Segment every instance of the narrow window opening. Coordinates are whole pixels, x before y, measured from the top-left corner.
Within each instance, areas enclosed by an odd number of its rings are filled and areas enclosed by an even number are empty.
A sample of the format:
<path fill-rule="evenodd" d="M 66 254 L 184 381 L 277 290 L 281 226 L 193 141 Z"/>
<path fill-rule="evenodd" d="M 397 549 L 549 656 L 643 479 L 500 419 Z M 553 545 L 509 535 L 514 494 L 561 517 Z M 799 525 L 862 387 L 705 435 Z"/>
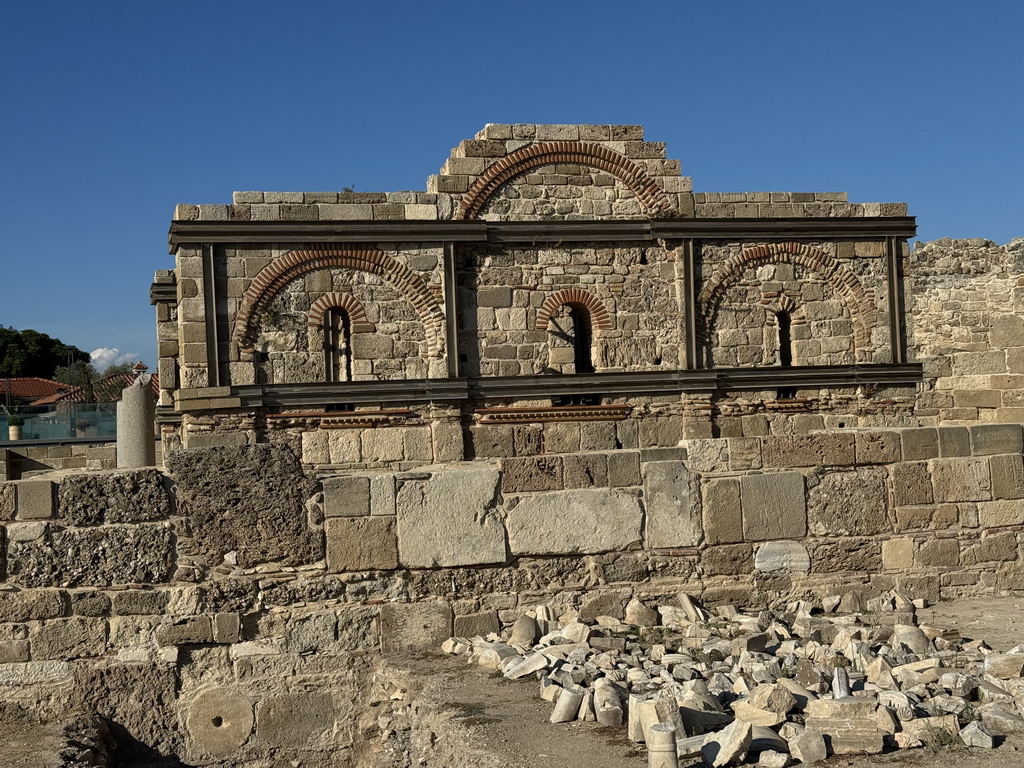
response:
<path fill-rule="evenodd" d="M 791 318 L 788 312 L 780 310 L 776 315 L 778 334 L 778 359 L 781 367 L 792 367 L 792 351 Z M 777 392 L 777 399 L 793 399 L 796 395 L 796 387 L 780 387 Z"/>
<path fill-rule="evenodd" d="M 331 382 L 351 381 L 351 326 L 348 316 L 342 309 L 332 308 L 325 313 L 324 320 L 324 345 L 326 381 Z"/>
<path fill-rule="evenodd" d="M 589 314 L 583 307 L 571 307 L 570 313 L 573 336 L 575 373 L 594 373 L 591 350 L 592 344 L 592 335 Z"/>

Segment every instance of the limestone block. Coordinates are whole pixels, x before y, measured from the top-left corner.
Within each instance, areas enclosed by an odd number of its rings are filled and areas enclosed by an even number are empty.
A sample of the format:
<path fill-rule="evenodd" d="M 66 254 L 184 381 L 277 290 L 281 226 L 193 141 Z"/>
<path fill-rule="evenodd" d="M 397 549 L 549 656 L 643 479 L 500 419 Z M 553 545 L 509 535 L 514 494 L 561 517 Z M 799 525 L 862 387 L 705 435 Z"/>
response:
<path fill-rule="evenodd" d="M 985 455 L 1013 453 L 1020 454 L 1024 447 L 1024 432 L 1020 424 L 986 424 L 973 426 L 969 428 L 971 440 L 972 454 L 976 456 Z"/>
<path fill-rule="evenodd" d="M 0 664 L 4 664 L 28 662 L 30 660 L 29 647 L 29 640 L 14 640 L 0 641 Z"/>
<path fill-rule="evenodd" d="M 914 461 L 934 458 L 939 455 L 938 432 L 933 428 L 917 428 L 911 429 L 899 430 L 902 444 L 902 455 L 904 461 Z"/>
<path fill-rule="evenodd" d="M 578 451 L 580 447 L 580 422 L 552 422 L 544 425 L 543 432 L 543 445 L 545 453 L 572 453 Z"/>
<path fill-rule="evenodd" d="M 485 637 L 492 633 L 498 633 L 501 629 L 501 624 L 497 612 L 492 610 L 458 616 L 454 617 L 454 636 L 459 637 L 471 638 L 476 636 Z"/>
<path fill-rule="evenodd" d="M 338 429 L 318 433 L 327 435 L 326 458 L 322 461 L 311 463 L 325 463 L 338 464 L 357 463 L 362 461 L 362 452 L 359 430 Z M 305 454 L 305 443 L 303 449 L 303 463 L 308 461 Z M 304 433 L 303 438 L 305 438 L 308 433 Z"/>
<path fill-rule="evenodd" d="M 812 570 L 816 573 L 834 573 L 848 571 L 875 572 L 881 568 L 881 542 L 876 539 L 851 537 L 821 540 L 815 543 L 812 553 Z"/>
<path fill-rule="evenodd" d="M 838 466 L 855 464 L 856 460 L 855 449 L 855 439 L 853 433 L 824 433 L 804 435 L 781 435 L 764 438 L 762 449 L 763 463 L 765 467 L 806 467 L 824 465 Z"/>
<path fill-rule="evenodd" d="M 687 467 L 680 461 L 647 462 L 641 466 L 643 479 L 646 520 L 645 543 L 648 548 L 672 548 L 698 545 L 702 538 L 702 528 L 700 520 L 700 512 L 695 499 L 691 499 L 691 485 L 693 481 Z"/>
<path fill-rule="evenodd" d="M 406 651 L 411 650 L 436 652 L 442 642 L 453 635 L 453 615 L 451 605 L 445 601 L 438 603 L 388 603 L 382 606 L 380 616 L 382 650 L 386 652 Z"/>
<path fill-rule="evenodd" d="M 1024 499 L 1024 461 L 1019 453 L 992 456 L 989 460 L 989 464 L 992 488 L 992 495 L 994 499 Z"/>
<path fill-rule="evenodd" d="M 636 486 L 640 484 L 640 468 L 639 453 L 635 451 L 616 451 L 608 454 L 608 484 L 613 487 Z"/>
<path fill-rule="evenodd" d="M 897 531 L 936 530 L 946 530 L 961 523 L 961 514 L 957 504 L 939 504 L 901 506 L 895 508 L 896 527 Z"/>
<path fill-rule="evenodd" d="M 258 702 L 256 706 L 255 721 L 256 739 L 275 748 L 300 748 L 309 746 L 324 732 L 333 727 L 335 718 L 335 708 L 331 694 L 322 690 L 272 695 Z"/>
<path fill-rule="evenodd" d="M 944 458 L 966 456 L 971 455 L 970 439 L 969 430 L 965 427 L 948 426 L 948 427 L 938 427 L 939 456 Z"/>
<path fill-rule="evenodd" d="M 903 462 L 894 464 L 889 467 L 894 502 L 896 506 L 931 504 L 934 500 L 932 481 L 926 462 Z"/>
<path fill-rule="evenodd" d="M 855 433 L 855 452 L 857 464 L 879 464 L 896 462 L 900 461 L 902 453 L 902 444 L 898 433 L 891 431 L 879 432 L 861 432 Z"/>
<path fill-rule="evenodd" d="M 502 475 L 502 492 L 510 494 L 525 492 L 559 490 L 563 488 L 562 467 L 562 458 L 555 456 L 540 456 L 538 457 L 512 458 L 504 459 L 499 465 Z"/>
<path fill-rule="evenodd" d="M 39 589 L 11 592 L 5 591 L 0 593 L 0 622 L 20 622 L 51 619 L 63 616 L 67 612 L 66 593 L 55 589 Z"/>
<path fill-rule="evenodd" d="M 765 542 L 757 548 L 754 563 L 755 569 L 761 572 L 806 572 L 810 570 L 810 557 L 806 548 L 801 543 L 790 541 Z"/>
<path fill-rule="evenodd" d="M 953 364 L 954 374 L 958 376 L 965 376 L 1007 373 L 1006 353 L 1001 350 L 989 350 L 976 352 L 961 352 L 953 356 Z"/>
<path fill-rule="evenodd" d="M 175 480 L 178 512 L 188 520 L 195 551 L 212 565 L 220 564 L 228 553 L 233 552 L 238 565 L 242 567 L 273 561 L 286 565 L 297 565 L 316 561 L 323 556 L 322 532 L 309 527 L 304 504 L 315 491 L 315 483 L 303 473 L 301 466 L 289 447 L 281 444 L 257 444 L 247 446 L 193 449 L 172 452 L 165 459 L 166 468 Z"/>
<path fill-rule="evenodd" d="M 807 510 L 804 491 L 804 476 L 797 472 L 776 472 L 740 477 L 740 488 L 744 538 L 749 541 L 785 538 L 801 538 L 807 533 Z"/>
<path fill-rule="evenodd" d="M 713 439 L 689 439 L 684 441 L 686 464 L 693 471 L 705 474 L 728 471 L 730 463 L 729 450 L 731 440 L 715 438 Z"/>
<path fill-rule="evenodd" d="M 328 649 L 335 644 L 337 633 L 337 615 L 332 611 L 328 610 L 293 616 L 287 627 L 288 639 L 288 648 L 290 652 L 301 654 Z"/>
<path fill-rule="evenodd" d="M 478 425 L 470 427 L 470 435 L 471 455 L 476 458 L 487 458 L 510 457 L 514 455 L 514 447 L 513 428 L 509 425 Z"/>
<path fill-rule="evenodd" d="M 212 621 L 208 615 L 200 615 L 171 621 L 158 627 L 155 634 L 157 643 L 162 646 L 213 643 Z"/>
<path fill-rule="evenodd" d="M 808 702 L 805 721 L 807 728 L 815 730 L 821 733 L 833 754 L 846 754 L 863 752 L 872 753 L 881 752 L 883 744 L 881 731 L 877 727 L 875 712 L 878 702 L 873 698 L 858 698 L 848 697 L 839 699 L 819 699 Z"/>
<path fill-rule="evenodd" d="M 730 576 L 750 574 L 753 568 L 753 554 L 751 544 L 737 544 L 706 547 L 700 551 L 700 561 L 701 569 L 704 575 L 726 575 Z"/>
<path fill-rule="evenodd" d="M 507 523 L 510 551 L 515 555 L 576 554 L 596 553 L 626 549 L 640 541 L 643 515 L 639 501 L 635 495 L 617 490 L 584 490 L 540 494 L 520 498 L 515 506 L 507 505 Z"/>
<path fill-rule="evenodd" d="M 303 432 L 301 439 L 301 454 L 302 462 L 308 464 L 326 464 L 331 463 L 329 448 L 330 435 L 326 430 L 311 432 Z"/>
<path fill-rule="evenodd" d="M 972 565 L 980 563 L 1012 561 L 1018 559 L 1018 546 L 1017 535 L 1013 532 L 1002 532 L 985 536 L 964 550 L 961 560 L 964 565 Z"/>
<path fill-rule="evenodd" d="M 710 478 L 703 481 L 701 485 L 703 504 L 702 503 L 704 533 L 708 545 L 743 542 L 743 526 L 740 493 L 740 484 L 738 478 Z"/>
<path fill-rule="evenodd" d="M 929 541 L 922 542 L 917 553 L 917 565 L 927 567 L 954 567 L 960 565 L 959 542 L 954 539 L 934 539 Z"/>
<path fill-rule="evenodd" d="M 363 460 L 369 462 L 397 462 L 405 459 L 405 429 L 396 427 L 384 428 L 379 427 L 362 432 L 362 448 Z"/>
<path fill-rule="evenodd" d="M 168 595 L 167 591 L 131 589 L 115 593 L 112 602 L 114 613 L 121 616 L 134 615 L 157 615 L 162 614 L 168 601 Z"/>
<path fill-rule="evenodd" d="M 977 506 L 980 526 L 985 528 L 1024 524 L 1024 500 L 1006 500 L 1003 501 L 979 502 Z"/>
<path fill-rule="evenodd" d="M 384 570 L 395 569 L 398 564 L 398 554 L 395 518 L 390 516 L 367 516 L 363 517 L 333 517 L 325 520 L 327 570 L 334 573 L 351 571 Z"/>
<path fill-rule="evenodd" d="M 212 755 L 222 755 L 235 751 L 248 741 L 254 725 L 253 706 L 248 697 L 239 689 L 227 687 L 218 687 L 202 691 L 187 707 L 186 728 L 192 740 L 205 752 Z"/>
<path fill-rule="evenodd" d="M 0 484 L 0 521 L 9 521 L 15 519 L 16 501 L 16 482 L 4 482 Z"/>
<path fill-rule="evenodd" d="M 365 476 L 336 476 L 326 478 L 322 481 L 324 513 L 325 517 L 350 517 L 370 515 L 370 479 Z"/>
<path fill-rule="evenodd" d="M 580 450 L 585 452 L 594 451 L 607 451 L 616 449 L 616 423 L 609 421 L 601 422 L 584 422 L 580 424 Z"/>
<path fill-rule="evenodd" d="M 433 461 L 437 463 L 460 461 L 464 458 L 463 428 L 459 424 L 444 422 L 433 422 L 431 426 L 431 444 L 434 452 Z"/>
<path fill-rule="evenodd" d="M 742 471 L 761 468 L 763 464 L 762 457 L 762 440 L 755 437 L 736 437 L 729 440 L 729 470 L 734 471 Z"/>
<path fill-rule="evenodd" d="M 54 510 L 54 485 L 50 480 L 42 479 L 33 479 L 29 480 L 14 481 L 13 485 L 16 487 L 16 516 L 18 520 L 35 520 L 52 518 Z"/>
<path fill-rule="evenodd" d="M 25 663 L 11 664 L 0 666 L 0 687 L 23 687 L 41 683 L 60 682 L 70 679 L 70 665 L 63 661 L 30 661 Z"/>
<path fill-rule="evenodd" d="M 832 535 L 870 535 L 882 533 L 889 529 L 886 513 L 888 504 L 887 473 L 883 467 L 858 467 L 849 470 L 829 471 L 816 475 L 817 483 L 812 483 L 807 496 L 807 512 L 810 532 L 817 536 Z"/>
<path fill-rule="evenodd" d="M 172 507 L 165 476 L 157 469 L 140 468 L 112 470 L 63 477 L 57 484 L 57 516 L 70 525 L 82 526 L 159 520 L 170 517 Z"/>
<path fill-rule="evenodd" d="M 990 322 L 990 343 L 994 348 L 1003 349 L 1022 346 L 1022 340 L 1024 340 L 1024 318 L 1011 314 L 999 314 L 992 316 Z"/>
<path fill-rule="evenodd" d="M 369 484 L 370 515 L 396 515 L 396 500 L 395 475 L 388 473 L 370 476 Z"/>
<path fill-rule="evenodd" d="M 504 562 L 506 557 L 505 531 L 496 508 L 499 474 L 497 470 L 489 467 L 468 468 L 433 471 L 427 479 L 399 479 L 396 502 L 399 561 L 407 567 L 416 568 L 444 567 Z"/>
<path fill-rule="evenodd" d="M 71 592 L 71 611 L 74 615 L 97 617 L 108 616 L 111 610 L 111 600 L 107 595 L 101 592 L 88 590 L 90 591 Z"/>
<path fill-rule="evenodd" d="M 235 612 L 223 612 L 214 614 L 212 623 L 213 627 L 213 636 L 214 642 L 228 644 L 237 643 L 240 637 L 240 633 L 241 623 L 239 614 Z"/>
<path fill-rule="evenodd" d="M 604 487 L 608 485 L 606 455 L 602 453 L 585 453 L 581 454 L 567 455 L 561 457 L 563 468 L 563 484 L 566 489 Z"/>
<path fill-rule="evenodd" d="M 953 458 L 949 459 L 936 459 L 930 462 L 936 502 L 984 501 L 991 500 L 991 480 L 988 461 L 983 458 Z"/>
<path fill-rule="evenodd" d="M 914 547 L 914 540 L 907 537 L 889 539 L 882 542 L 882 565 L 885 570 L 907 570 L 913 567 Z"/>
<path fill-rule="evenodd" d="M 41 622 L 32 626 L 29 635 L 32 656 L 33 660 L 67 660 L 84 657 L 100 656 L 105 652 L 106 636 L 106 623 L 103 619 L 76 617 L 63 619 L 55 619 Z"/>

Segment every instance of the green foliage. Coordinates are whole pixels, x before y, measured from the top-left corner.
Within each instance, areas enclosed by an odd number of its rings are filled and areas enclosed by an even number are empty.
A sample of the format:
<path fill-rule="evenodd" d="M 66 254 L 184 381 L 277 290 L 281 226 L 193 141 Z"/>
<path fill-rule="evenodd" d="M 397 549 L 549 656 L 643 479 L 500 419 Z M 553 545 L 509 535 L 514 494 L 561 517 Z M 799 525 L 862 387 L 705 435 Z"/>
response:
<path fill-rule="evenodd" d="M 8 407 L 0 405 L 0 407 L 6 416 L 8 426 L 24 426 L 25 420 L 22 409 L 17 406 Z"/>
<path fill-rule="evenodd" d="M 33 377 L 52 378 L 57 367 L 67 365 L 69 358 L 73 361 L 89 361 L 89 354 L 73 346 L 68 345 L 45 334 L 29 329 L 23 331 L 0 327 L 0 377 Z"/>
<path fill-rule="evenodd" d="M 113 402 L 119 400 L 126 383 L 122 376 L 131 372 L 132 363 L 110 365 L 102 374 L 91 363 L 79 361 L 69 366 L 58 367 L 53 375 L 54 380 L 82 390 L 82 396 L 76 399 L 82 402 Z"/>

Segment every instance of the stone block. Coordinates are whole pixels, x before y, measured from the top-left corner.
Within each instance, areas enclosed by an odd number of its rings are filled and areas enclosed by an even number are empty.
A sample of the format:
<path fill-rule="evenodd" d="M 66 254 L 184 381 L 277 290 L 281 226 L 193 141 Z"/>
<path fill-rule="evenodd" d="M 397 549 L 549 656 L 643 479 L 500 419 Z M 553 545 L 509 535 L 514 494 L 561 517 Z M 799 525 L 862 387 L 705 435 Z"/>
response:
<path fill-rule="evenodd" d="M 982 502 L 977 503 L 979 525 L 984 528 L 1018 525 L 1024 524 L 1024 500 L 998 500 L 1000 501 Z"/>
<path fill-rule="evenodd" d="M 737 544 L 706 547 L 701 549 L 699 554 L 701 571 L 706 576 L 726 575 L 731 576 L 750 574 L 754 567 L 752 546 L 748 544 Z"/>
<path fill-rule="evenodd" d="M 115 593 L 113 597 L 113 612 L 118 615 L 157 615 L 162 614 L 168 601 L 168 595 L 167 591 L 149 590 L 136 590 L 132 589 Z"/>
<path fill-rule="evenodd" d="M 474 458 L 491 458 L 510 457 L 515 454 L 514 445 L 513 428 L 509 425 L 476 425 L 469 428 L 470 438 L 470 456 Z"/>
<path fill-rule="evenodd" d="M 71 612 L 79 616 L 102 617 L 110 615 L 111 609 L 111 600 L 105 593 L 89 590 L 88 591 L 74 592 L 70 593 L 71 603 Z"/>
<path fill-rule="evenodd" d="M 398 462 L 405 459 L 405 429 L 396 427 L 377 428 L 364 431 L 361 436 L 361 441 L 363 460 L 367 462 Z"/>
<path fill-rule="evenodd" d="M 889 469 L 893 493 L 894 505 L 899 506 L 926 504 L 934 503 L 932 481 L 926 462 L 900 462 L 892 465 Z"/>
<path fill-rule="evenodd" d="M 338 620 L 334 611 L 326 610 L 300 615 L 294 615 L 287 626 L 288 650 L 292 653 L 304 654 L 332 648 L 336 640 Z"/>
<path fill-rule="evenodd" d="M 17 486 L 15 482 L 2 482 L 0 485 L 0 521 L 9 521 L 14 520 L 16 508 L 16 490 Z"/>
<path fill-rule="evenodd" d="M 77 617 L 62 619 L 55 619 L 41 622 L 30 627 L 29 638 L 33 660 L 57 660 L 64 661 L 77 658 L 102 656 L 105 650 L 106 638 L 106 622 L 102 619 Z"/>
<path fill-rule="evenodd" d="M 19 640 L 14 640 L 0 641 L 0 664 L 21 663 L 30 661 L 29 646 L 29 641 L 24 639 Z"/>
<path fill-rule="evenodd" d="M 370 479 L 365 476 L 336 476 L 326 478 L 322 481 L 324 514 L 327 517 L 352 517 L 370 515 Z"/>
<path fill-rule="evenodd" d="M 984 458 L 953 458 L 949 459 L 936 459 L 930 462 L 935 498 L 936 502 L 991 501 L 991 480 L 988 460 Z"/>
<path fill-rule="evenodd" d="M 1020 453 L 1006 454 L 992 456 L 989 460 L 992 493 L 993 499 L 1024 499 L 1024 462 Z"/>
<path fill-rule="evenodd" d="M 839 466 L 856 464 L 855 439 L 853 433 L 824 433 L 820 434 L 772 436 L 764 439 L 762 449 L 763 463 L 765 467 L 807 467 L 825 465 Z"/>
<path fill-rule="evenodd" d="M 608 454 L 608 483 L 610 487 L 640 486 L 640 468 L 639 453 L 635 451 L 616 451 Z"/>
<path fill-rule="evenodd" d="M 586 452 L 616 450 L 616 423 L 611 421 L 603 421 L 601 422 L 581 422 L 580 427 L 580 450 Z"/>
<path fill-rule="evenodd" d="M 968 376 L 1007 373 L 1007 366 L 1006 353 L 1000 349 L 974 352 L 961 352 L 953 356 L 953 371 L 956 376 Z"/>
<path fill-rule="evenodd" d="M 54 485 L 50 480 L 40 479 L 13 481 L 17 489 L 16 494 L 16 516 L 18 520 L 33 520 L 48 519 L 52 517 L 54 512 Z"/>
<path fill-rule="evenodd" d="M 597 553 L 627 549 L 640 542 L 643 513 L 638 498 L 630 493 L 609 489 L 585 490 L 540 494 L 519 498 L 517 504 L 507 506 L 507 527 L 511 552 L 515 555 L 577 554 Z"/>
<path fill-rule="evenodd" d="M 201 692 L 187 707 L 185 727 L 193 741 L 205 752 L 212 755 L 223 755 L 237 750 L 250 738 L 254 723 L 253 704 L 243 692 L 235 688 L 218 686 Z"/>
<path fill-rule="evenodd" d="M 433 461 L 437 463 L 460 461 L 464 458 L 464 452 L 463 431 L 461 425 L 447 422 L 433 422 L 431 426 L 431 444 L 434 452 Z"/>
<path fill-rule="evenodd" d="M 916 461 L 936 458 L 939 454 L 938 434 L 936 428 L 916 428 L 912 429 L 899 430 L 902 444 L 902 455 L 904 461 Z"/>
<path fill-rule="evenodd" d="M 305 439 L 308 434 L 316 435 L 325 433 L 303 433 L 303 463 L 313 463 L 348 464 L 362 462 L 362 451 L 359 430 L 336 429 L 328 431 L 326 435 L 326 453 L 321 456 L 322 460 L 312 461 L 306 456 Z"/>
<path fill-rule="evenodd" d="M 561 457 L 563 468 L 563 484 L 566 489 L 604 487 L 608 485 L 607 459 L 604 453 L 584 453 L 583 454 L 565 455 Z"/>
<path fill-rule="evenodd" d="M 384 652 L 415 651 L 428 651 L 435 654 L 443 641 L 452 636 L 454 628 L 454 619 L 451 605 L 445 601 L 438 603 L 388 603 L 381 606 L 380 620 L 381 628 L 381 647 Z"/>
<path fill-rule="evenodd" d="M 335 707 L 331 694 L 326 691 L 305 691 L 292 693 L 282 693 L 266 697 L 257 703 L 255 711 L 255 739 L 276 749 L 285 748 L 297 749 L 311 746 L 321 734 L 335 726 Z"/>
<path fill-rule="evenodd" d="M 11 591 L 0 592 L 0 622 L 21 622 L 51 619 L 64 616 L 67 611 L 67 596 L 65 592 L 53 589 Z"/>
<path fill-rule="evenodd" d="M 990 322 L 990 343 L 994 348 L 1001 349 L 1020 347 L 1024 338 L 1024 319 L 1017 315 L 1009 314 L 999 314 L 992 316 Z"/>
<path fill-rule="evenodd" d="M 393 474 L 386 473 L 370 476 L 369 482 L 370 514 L 387 516 L 396 514 L 396 499 L 395 478 Z"/>
<path fill-rule="evenodd" d="M 1002 398 L 1000 391 L 991 389 L 979 390 L 970 389 L 972 390 L 956 390 L 952 392 L 954 407 L 959 408 L 996 408 L 1000 406 Z"/>
<path fill-rule="evenodd" d="M 212 622 L 213 634 L 214 642 L 224 644 L 231 644 L 239 642 L 240 637 L 241 622 L 239 614 L 235 612 L 223 612 L 214 614 Z"/>
<path fill-rule="evenodd" d="M 454 617 L 454 636 L 471 638 L 476 636 L 485 637 L 492 633 L 500 633 L 501 625 L 496 611 L 485 611 L 481 612 Z"/>
<path fill-rule="evenodd" d="M 907 570 L 913 567 L 914 545 L 914 540 L 907 537 L 888 539 L 882 542 L 882 567 L 888 570 Z"/>
<path fill-rule="evenodd" d="M 973 565 L 981 563 L 1002 562 L 1018 560 L 1018 542 L 1016 533 L 1008 531 L 999 533 L 993 533 L 985 536 L 972 545 L 965 547 L 961 559 L 963 565 Z"/>
<path fill-rule="evenodd" d="M 896 530 L 900 532 L 923 530 L 946 530 L 961 523 L 961 516 L 957 504 L 934 504 L 901 506 L 895 507 Z"/>
<path fill-rule="evenodd" d="M 672 548 L 698 545 L 702 539 L 700 512 L 696 499 L 696 478 L 692 478 L 686 466 L 680 461 L 645 462 L 641 467 L 646 515 L 645 545 L 649 548 Z"/>
<path fill-rule="evenodd" d="M 969 427 L 971 442 L 972 454 L 976 456 L 1013 453 L 1020 454 L 1024 449 L 1024 432 L 1020 424 L 984 424 Z"/>
<path fill-rule="evenodd" d="M 757 548 L 754 560 L 754 568 L 761 572 L 806 572 L 810 570 L 810 557 L 807 550 L 802 544 L 792 541 L 774 541 L 764 543 Z"/>
<path fill-rule="evenodd" d="M 902 445 L 899 434 L 893 431 L 881 431 L 877 432 L 855 432 L 855 456 L 858 464 L 886 464 L 900 461 L 902 454 Z"/>
<path fill-rule="evenodd" d="M 543 425 L 543 449 L 545 453 L 572 453 L 578 451 L 580 446 L 580 422 L 553 422 Z"/>
<path fill-rule="evenodd" d="M 959 542 L 954 539 L 933 539 L 921 543 L 917 553 L 917 565 L 924 567 L 957 567 L 960 563 L 960 553 Z"/>
<path fill-rule="evenodd" d="M 398 564 L 398 553 L 395 518 L 390 516 L 367 516 L 363 517 L 330 517 L 325 522 L 327 570 L 333 573 L 352 571 L 387 570 L 396 568 Z"/>
<path fill-rule="evenodd" d="M 815 535 L 869 535 L 881 533 L 888 530 L 886 512 L 888 504 L 887 477 L 886 469 L 879 467 L 859 467 L 849 470 L 823 471 L 812 477 L 807 496 L 807 509 L 810 532 Z"/>
<path fill-rule="evenodd" d="M 754 437 L 736 437 L 729 440 L 729 470 L 734 471 L 742 471 L 762 468 L 763 463 L 761 450 L 762 439 Z"/>
<path fill-rule="evenodd" d="M 561 490 L 563 486 L 562 469 L 562 458 L 557 456 L 540 456 L 538 457 L 512 458 L 504 459 L 499 465 L 502 475 L 502 492 L 509 494 L 537 491 Z"/>
<path fill-rule="evenodd" d="M 157 643 L 162 646 L 197 644 L 213 643 L 213 633 L 211 617 L 204 615 L 200 615 L 177 620 L 163 624 L 156 629 L 155 635 Z"/>
<path fill-rule="evenodd" d="M 512 299 L 512 290 L 508 287 L 480 287 L 476 293 L 477 307 L 508 308 L 513 306 Z"/>
<path fill-rule="evenodd" d="M 809 701 L 806 710 L 805 723 L 807 727 L 822 734 L 831 754 L 872 753 L 881 752 L 883 747 L 883 733 L 878 729 L 875 714 L 877 703 L 874 697 L 868 698 L 847 697 L 839 699 L 825 698 Z"/>
<path fill-rule="evenodd" d="M 877 539 L 851 538 L 820 540 L 815 543 L 812 550 L 812 571 L 819 574 L 848 572 L 875 573 L 881 569 L 881 544 Z"/>
<path fill-rule="evenodd" d="M 399 561 L 407 567 L 416 568 L 445 567 L 503 562 L 506 558 L 505 530 L 496 507 L 499 477 L 498 470 L 487 467 L 435 471 L 425 479 L 398 479 L 396 505 Z"/>
<path fill-rule="evenodd" d="M 801 538 L 807 534 L 807 510 L 804 489 L 804 476 L 797 472 L 777 472 L 757 475 L 748 475 L 740 478 L 740 491 L 743 521 L 744 538 L 749 541 L 756 541 L 785 538 Z"/>
<path fill-rule="evenodd" d="M 703 526 L 705 538 L 708 544 L 716 544 L 735 543 L 743 541 L 743 523 L 740 492 L 740 484 L 738 478 L 709 478 L 702 482 L 702 498 Z"/>

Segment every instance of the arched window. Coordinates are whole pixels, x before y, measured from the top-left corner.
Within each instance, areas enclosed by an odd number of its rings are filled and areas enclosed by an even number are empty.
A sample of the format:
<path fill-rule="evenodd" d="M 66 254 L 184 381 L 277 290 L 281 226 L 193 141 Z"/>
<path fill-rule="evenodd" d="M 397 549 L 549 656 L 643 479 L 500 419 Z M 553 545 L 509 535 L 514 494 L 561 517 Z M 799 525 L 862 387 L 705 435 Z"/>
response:
<path fill-rule="evenodd" d="M 590 314 L 586 308 L 577 304 L 565 304 L 552 316 L 548 325 L 549 345 L 549 358 L 553 369 L 566 373 L 595 373 L 592 355 L 592 347 L 593 337 Z"/>
<path fill-rule="evenodd" d="M 792 323 L 790 313 L 784 310 L 779 310 L 776 315 L 778 338 L 778 358 L 780 367 L 791 367 L 793 363 L 791 327 Z M 795 387 L 780 387 L 777 392 L 777 399 L 791 399 L 796 397 L 797 391 Z"/>
<path fill-rule="evenodd" d="M 323 331 L 326 381 L 332 382 L 350 381 L 352 376 L 351 365 L 351 324 L 348 314 L 340 308 L 333 307 L 324 312 Z"/>

